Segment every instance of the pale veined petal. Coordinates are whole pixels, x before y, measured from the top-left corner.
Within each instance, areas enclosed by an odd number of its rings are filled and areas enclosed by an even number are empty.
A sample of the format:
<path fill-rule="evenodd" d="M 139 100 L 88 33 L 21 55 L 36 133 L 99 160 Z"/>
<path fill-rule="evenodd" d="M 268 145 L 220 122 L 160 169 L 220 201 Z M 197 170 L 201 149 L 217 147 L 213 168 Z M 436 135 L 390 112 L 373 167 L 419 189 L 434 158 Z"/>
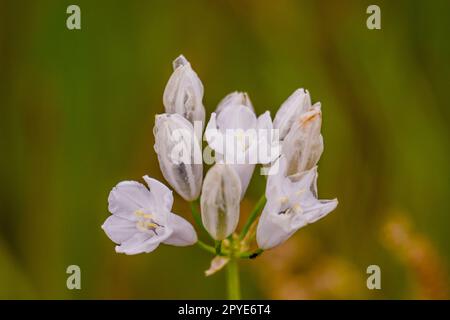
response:
<path fill-rule="evenodd" d="M 276 205 L 268 202 L 265 207 L 258 223 L 257 229 L 256 236 L 257 243 L 259 248 L 266 250 L 274 247 L 279 245 L 288 239 L 295 231 L 295 230 L 286 231 L 280 224 L 275 223 L 273 218 L 270 217 L 270 215 L 276 215 L 278 210 Z"/>
<path fill-rule="evenodd" d="M 204 180 L 201 197 L 201 211 L 202 221 L 206 229 L 214 239 L 219 240 L 225 239 L 228 236 L 235 230 L 239 219 L 239 207 L 241 192 L 241 187 L 239 178 L 234 169 L 224 164 L 215 164 L 208 172 Z"/>
<path fill-rule="evenodd" d="M 191 201 L 199 197 L 203 175 L 203 168 L 201 150 L 200 144 L 194 132 L 193 126 L 186 120 L 177 114 L 163 114 L 157 116 L 154 129 L 155 141 L 154 149 L 157 152 L 160 168 L 164 177 L 175 190 L 179 194 L 187 201 Z"/>
<path fill-rule="evenodd" d="M 142 184 L 134 181 L 123 181 L 116 185 L 109 194 L 108 203 L 109 203 L 108 208 L 111 213 L 128 220 L 137 221 L 134 212 L 142 208 L 152 208 L 154 204 L 150 193 L 146 187 Z"/>
<path fill-rule="evenodd" d="M 162 206 L 168 210 L 169 212 L 172 208 L 173 202 L 174 200 L 172 191 L 162 183 L 155 179 L 151 178 L 147 175 L 143 177 L 149 187 L 154 199 L 158 204 L 158 205 Z"/>
<path fill-rule="evenodd" d="M 288 163 L 287 170 L 287 175 L 293 175 L 309 169 L 316 165 L 323 151 L 323 139 L 320 133 L 321 125 L 321 114 L 320 110 L 313 110 L 302 115 L 299 120 L 294 123 L 284 140 L 282 146 L 282 152 L 286 157 Z"/>
<path fill-rule="evenodd" d="M 102 228 L 111 240 L 116 243 L 121 243 L 129 239 L 137 232 L 136 227 L 136 222 L 131 221 L 127 219 L 124 219 L 114 215 L 112 215 L 107 218 L 102 226 Z"/>
<path fill-rule="evenodd" d="M 205 130 L 205 138 L 210 148 L 214 150 L 218 153 L 222 155 L 225 153 L 225 138 L 223 133 L 219 131 L 219 130 L 217 126 L 216 115 L 216 113 L 212 113 Z"/>
<path fill-rule="evenodd" d="M 255 168 L 255 164 L 236 164 L 232 165 L 228 165 L 233 169 L 234 169 L 237 174 L 239 177 L 241 184 L 241 199 L 243 198 L 250 182 Z"/>
<path fill-rule="evenodd" d="M 148 253 L 156 249 L 161 241 L 161 238 L 144 233 L 137 233 L 126 241 L 122 243 L 118 246 L 116 246 L 116 253 L 124 253 L 128 255 L 132 255 L 142 253 Z M 164 235 L 167 237 L 170 234 L 168 233 Z"/>
<path fill-rule="evenodd" d="M 275 116 L 273 124 L 274 124 L 274 128 L 280 129 L 280 139 L 284 139 L 289 132 L 293 124 L 299 116 L 310 109 L 311 105 L 311 101 L 308 90 L 303 89 L 297 89 L 281 106 Z"/>
<path fill-rule="evenodd" d="M 197 236 L 195 231 L 192 225 L 188 221 L 176 214 L 170 213 L 168 216 L 168 224 L 170 224 L 172 230 L 172 234 L 163 242 L 166 244 L 177 246 L 186 246 L 194 244 L 197 242 Z"/>
<path fill-rule="evenodd" d="M 326 216 L 327 215 L 337 207 L 338 203 L 337 199 L 334 199 L 330 200 L 317 200 L 317 203 L 313 206 L 310 207 L 306 209 L 304 214 L 309 223 L 313 223 Z"/>
<path fill-rule="evenodd" d="M 250 99 L 247 93 L 245 92 L 232 92 L 223 98 L 219 103 L 216 109 L 216 114 L 218 114 L 226 108 L 230 106 L 237 105 L 243 105 L 249 108 L 254 112 L 254 109 Z"/>
<path fill-rule="evenodd" d="M 217 126 L 224 134 L 226 129 L 241 129 L 246 130 L 251 128 L 255 129 L 257 124 L 257 119 L 255 114 L 252 110 L 245 106 L 241 105 L 234 105 L 224 109 L 217 117 Z"/>
<path fill-rule="evenodd" d="M 190 64 L 185 57 L 182 55 L 175 59 L 173 63 L 174 71 L 166 86 L 163 97 L 163 102 L 166 112 L 172 114 L 178 114 L 189 120 L 192 124 L 196 121 L 201 121 L 203 127 L 205 119 L 205 109 L 202 102 L 203 96 L 203 86 L 199 78 L 192 68 Z"/>

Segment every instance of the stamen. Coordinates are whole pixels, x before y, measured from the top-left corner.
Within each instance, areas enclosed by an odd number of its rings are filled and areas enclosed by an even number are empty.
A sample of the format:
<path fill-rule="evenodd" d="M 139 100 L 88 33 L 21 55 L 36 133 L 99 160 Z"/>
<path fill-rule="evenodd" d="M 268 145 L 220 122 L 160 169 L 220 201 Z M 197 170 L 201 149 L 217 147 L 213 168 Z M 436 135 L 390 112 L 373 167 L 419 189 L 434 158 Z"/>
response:
<path fill-rule="evenodd" d="M 289 200 L 289 198 L 285 196 L 283 196 L 279 198 L 279 202 L 282 204 L 286 204 Z"/>
<path fill-rule="evenodd" d="M 148 233 L 148 232 L 152 231 L 155 235 L 159 235 L 158 234 L 156 230 L 159 227 L 163 228 L 164 226 L 161 225 L 154 220 L 152 214 L 146 213 L 143 210 L 139 209 L 134 212 L 135 216 L 139 218 L 136 224 L 136 227 L 139 231 Z"/>
<path fill-rule="evenodd" d="M 134 212 L 135 216 L 140 217 L 147 219 L 149 219 L 153 218 L 153 215 L 152 214 L 148 214 L 143 211 L 141 210 L 143 209 L 140 209 Z"/>
<path fill-rule="evenodd" d="M 295 213 L 301 213 L 299 214 L 303 213 L 303 209 L 301 205 L 299 204 L 295 204 L 292 208 Z"/>

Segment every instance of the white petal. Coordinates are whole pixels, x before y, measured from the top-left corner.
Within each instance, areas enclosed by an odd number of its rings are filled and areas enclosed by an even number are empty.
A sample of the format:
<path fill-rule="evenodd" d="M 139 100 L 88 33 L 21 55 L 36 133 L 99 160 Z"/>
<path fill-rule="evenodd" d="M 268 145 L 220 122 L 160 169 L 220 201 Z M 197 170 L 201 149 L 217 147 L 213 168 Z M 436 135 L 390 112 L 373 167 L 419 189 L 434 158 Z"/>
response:
<path fill-rule="evenodd" d="M 176 246 L 186 246 L 194 244 L 197 242 L 197 236 L 195 231 L 192 225 L 188 221 L 176 214 L 170 213 L 168 216 L 168 223 L 172 229 L 172 233 L 163 243 Z"/>
<path fill-rule="evenodd" d="M 114 215 L 112 215 L 107 218 L 102 226 L 102 228 L 110 239 L 114 242 L 119 244 L 129 239 L 139 231 L 136 228 L 136 223 L 132 221 L 125 219 L 119 217 Z"/>
<path fill-rule="evenodd" d="M 286 179 L 287 179 L 285 175 L 286 171 L 287 162 L 283 154 L 275 162 L 271 167 L 268 175 L 265 194 L 268 200 L 272 197 L 279 197 L 283 191 L 282 186 L 286 183 Z"/>
<path fill-rule="evenodd" d="M 281 106 L 278 111 L 276 115 L 273 123 L 275 128 L 280 129 L 280 139 L 284 139 L 289 132 L 294 122 L 300 115 L 309 110 L 311 106 L 311 101 L 308 90 L 303 89 L 297 89 Z"/>
<path fill-rule="evenodd" d="M 255 164 L 237 164 L 233 165 L 228 165 L 232 168 L 233 168 L 239 177 L 241 184 L 241 199 L 243 198 L 250 182 L 252 176 L 255 168 Z"/>
<path fill-rule="evenodd" d="M 183 55 L 173 61 L 174 71 L 166 86 L 163 97 L 163 102 L 166 112 L 172 114 L 179 114 L 188 120 L 192 123 L 195 121 L 201 121 L 203 126 L 205 119 L 205 110 L 202 102 L 203 96 L 203 86 L 198 76 L 192 69 L 190 64 Z"/>
<path fill-rule="evenodd" d="M 258 130 L 258 143 L 250 147 L 248 153 L 256 152 L 258 156 L 258 163 L 263 164 L 268 164 L 276 160 L 279 156 L 281 152 L 281 144 L 278 129 L 274 129 L 273 126 L 269 111 L 267 111 L 258 117 L 258 122 L 257 126 Z"/>
<path fill-rule="evenodd" d="M 143 177 L 149 187 L 155 201 L 158 205 L 163 207 L 167 209 L 169 212 L 172 208 L 173 202 L 174 200 L 172 191 L 162 183 L 155 179 L 151 178 L 147 175 Z"/>
<path fill-rule="evenodd" d="M 139 232 L 141 233 L 137 233 L 129 239 L 120 245 L 115 248 L 117 253 L 124 253 L 128 255 L 132 255 L 142 253 L 148 253 L 152 251 L 157 248 L 160 242 L 160 238 L 153 236 L 153 237 L 145 233 Z"/>
<path fill-rule="evenodd" d="M 200 144 L 194 132 L 193 126 L 186 120 L 177 114 L 163 114 L 157 116 L 154 130 L 155 140 L 155 144 L 154 148 L 157 153 L 160 167 L 164 177 L 167 181 L 175 190 L 179 194 L 187 201 L 191 201 L 199 197 L 202 182 L 203 172 L 203 168 Z"/>
<path fill-rule="evenodd" d="M 224 164 L 215 164 L 208 172 L 204 180 L 201 197 L 201 209 L 202 221 L 206 229 L 215 240 L 223 240 L 235 230 L 239 219 L 239 207 L 241 192 L 241 187 L 239 178 L 236 173 L 235 170 Z"/>
<path fill-rule="evenodd" d="M 258 223 L 257 229 L 256 236 L 257 243 L 259 248 L 266 250 L 274 247 L 279 245 L 288 239 L 296 230 L 292 230 L 288 231 L 283 228 L 278 224 L 274 222 L 273 217 L 270 217 L 270 215 L 276 215 L 277 210 L 272 203 L 268 202 L 265 207 Z"/>
<path fill-rule="evenodd" d="M 292 175 L 309 169 L 316 165 L 323 151 L 323 139 L 320 133 L 321 123 L 321 114 L 320 110 L 313 110 L 302 115 L 299 120 L 294 123 L 283 141 L 282 149 L 282 153 L 285 154 L 288 164 L 287 175 Z"/>
<path fill-rule="evenodd" d="M 332 199 L 334 200 L 318 200 L 316 204 L 312 207 L 308 208 L 308 209 L 305 213 L 306 218 L 308 219 L 308 223 L 313 223 L 326 216 L 327 215 L 337 207 L 338 203 L 337 199 Z"/>
<path fill-rule="evenodd" d="M 233 129 L 241 129 L 246 130 L 251 128 L 255 129 L 257 124 L 257 119 L 255 114 L 252 110 L 245 106 L 241 105 L 233 105 L 224 109 L 217 117 L 217 125 L 220 130 Z"/>
<path fill-rule="evenodd" d="M 270 111 L 266 111 L 266 112 L 259 116 L 257 120 L 257 128 L 260 129 L 270 130 L 273 128 L 272 119 L 271 121 Z"/>
<path fill-rule="evenodd" d="M 249 108 L 254 112 L 254 109 L 249 97 L 247 93 L 245 92 L 232 92 L 222 99 L 219 103 L 216 109 L 216 114 L 218 114 L 226 108 L 233 105 L 243 105 Z"/>
<path fill-rule="evenodd" d="M 111 213 L 128 220 L 136 221 L 136 217 L 134 216 L 134 212 L 142 208 L 151 208 L 153 204 L 151 195 L 147 188 L 143 184 L 133 181 L 123 181 L 116 185 L 109 194 L 108 202 L 109 204 L 108 208 Z"/>
<path fill-rule="evenodd" d="M 281 182 L 283 192 L 287 194 L 297 193 L 300 190 L 304 190 L 304 192 L 308 191 L 312 191 L 316 182 L 317 174 L 318 176 L 317 170 L 317 166 L 315 166 L 308 171 L 304 171 L 300 173 L 286 177 L 284 178 L 282 184 Z"/>
<path fill-rule="evenodd" d="M 205 138 L 210 148 L 214 150 L 218 153 L 223 155 L 225 153 L 224 142 L 224 136 L 218 129 L 216 119 L 216 113 L 213 112 L 211 115 L 210 120 L 209 120 L 205 130 Z"/>
<path fill-rule="evenodd" d="M 172 64 L 173 66 L 173 70 L 175 70 L 179 68 L 180 67 L 185 66 L 190 64 L 188 60 L 183 56 L 185 55 L 180 55 L 174 60 Z"/>

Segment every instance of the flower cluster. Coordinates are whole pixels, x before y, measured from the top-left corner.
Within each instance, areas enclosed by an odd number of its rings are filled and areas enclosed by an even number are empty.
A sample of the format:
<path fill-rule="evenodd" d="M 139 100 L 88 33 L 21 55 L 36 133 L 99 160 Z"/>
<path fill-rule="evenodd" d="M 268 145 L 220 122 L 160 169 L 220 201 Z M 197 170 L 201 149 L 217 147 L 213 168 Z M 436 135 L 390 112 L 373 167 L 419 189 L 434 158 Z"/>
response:
<path fill-rule="evenodd" d="M 202 101 L 204 92 L 202 82 L 184 57 L 180 55 L 173 63 L 174 71 L 168 82 L 163 95 L 164 113 L 156 116 L 154 130 L 155 143 L 154 147 L 163 176 L 169 185 L 185 200 L 191 202 L 194 216 L 200 231 L 205 230 L 215 242 L 215 248 L 198 240 L 196 232 L 188 221 L 172 212 L 173 194 L 163 183 L 144 175 L 148 188 L 140 183 L 132 181 L 121 182 L 112 189 L 108 199 L 111 215 L 102 226 L 109 238 L 117 244 L 116 251 L 120 253 L 135 254 L 154 251 L 160 243 L 181 246 L 196 244 L 223 259 L 213 261 L 212 268 L 219 268 L 227 263 L 227 259 L 235 257 L 253 257 L 284 242 L 300 228 L 325 216 L 337 207 L 337 200 L 319 200 L 317 190 L 317 163 L 323 151 L 323 139 L 321 133 L 321 103 L 312 104 L 309 92 L 303 89 L 296 90 L 281 106 L 272 122 L 269 111 L 257 116 L 248 95 L 241 92 L 234 92 L 226 96 L 211 115 L 209 121 L 205 124 L 205 109 Z M 249 217 L 240 234 L 236 234 L 240 213 L 240 203 L 244 197 L 257 164 L 267 173 L 266 191 Z M 202 151 L 202 137 L 206 140 L 208 150 L 214 154 L 214 163 L 203 178 L 203 168 L 207 153 Z M 251 251 L 251 243 L 255 238 L 258 249 Z M 196 211 L 199 198 L 200 214 Z M 258 130 L 269 134 L 254 134 Z M 231 147 L 224 141 L 232 141 Z"/>

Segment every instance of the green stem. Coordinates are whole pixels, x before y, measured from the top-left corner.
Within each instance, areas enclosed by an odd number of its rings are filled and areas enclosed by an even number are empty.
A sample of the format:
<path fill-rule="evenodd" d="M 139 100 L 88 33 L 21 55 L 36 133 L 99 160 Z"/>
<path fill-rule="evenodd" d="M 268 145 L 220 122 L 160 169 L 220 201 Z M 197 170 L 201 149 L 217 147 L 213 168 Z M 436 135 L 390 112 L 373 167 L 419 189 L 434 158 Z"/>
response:
<path fill-rule="evenodd" d="M 241 298 L 240 293 L 240 284 L 239 275 L 238 260 L 231 256 L 230 260 L 227 265 L 227 277 L 228 299 L 231 300 L 238 300 Z"/>
<path fill-rule="evenodd" d="M 221 255 L 221 253 L 222 241 L 220 240 L 216 240 L 215 243 L 215 247 L 216 253 L 217 255 Z"/>
<path fill-rule="evenodd" d="M 197 245 L 202 249 L 206 251 L 215 255 L 223 256 L 227 256 L 229 255 L 229 251 L 227 250 L 221 250 L 220 253 L 217 253 L 217 249 L 214 247 L 207 244 L 200 240 L 197 240 Z"/>
<path fill-rule="evenodd" d="M 263 194 L 258 201 L 250 214 L 248 219 L 241 232 L 239 238 L 241 240 L 243 240 L 248 231 L 252 224 L 258 216 L 260 212 L 260 211 L 266 202 L 266 199 L 264 194 Z"/>
<path fill-rule="evenodd" d="M 195 202 L 193 201 L 194 202 L 189 202 L 192 214 L 195 222 L 198 227 L 201 231 L 202 232 L 209 236 L 209 234 L 205 228 L 202 222 L 201 215 L 197 209 Z"/>
<path fill-rule="evenodd" d="M 197 244 L 198 246 L 203 249 L 213 254 L 216 254 L 216 250 L 215 248 L 211 246 L 206 244 L 203 242 L 199 240 L 198 239 Z"/>

